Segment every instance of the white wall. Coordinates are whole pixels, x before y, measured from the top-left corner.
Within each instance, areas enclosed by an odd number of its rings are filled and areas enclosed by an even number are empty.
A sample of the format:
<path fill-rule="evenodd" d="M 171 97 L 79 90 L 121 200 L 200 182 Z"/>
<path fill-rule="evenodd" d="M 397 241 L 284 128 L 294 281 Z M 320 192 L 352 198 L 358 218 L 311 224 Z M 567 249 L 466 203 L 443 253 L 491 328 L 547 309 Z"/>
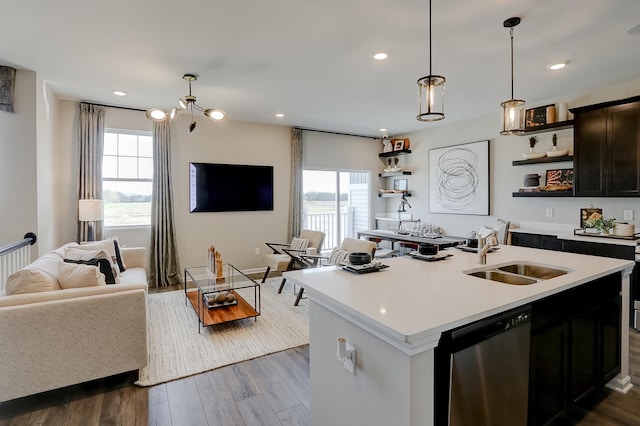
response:
<path fill-rule="evenodd" d="M 522 186 L 524 174 L 537 173 L 544 176 L 546 169 L 573 168 L 572 162 L 564 162 L 516 166 L 512 166 L 512 161 L 522 159 L 521 154 L 529 150 L 528 136 L 499 136 L 499 105 L 495 111 L 483 117 L 449 124 L 445 120 L 437 124 L 425 124 L 425 130 L 400 136 L 410 138 L 412 153 L 403 157 L 407 169 L 412 171 L 409 181 L 409 187 L 413 192 L 411 213 L 422 220 L 442 226 L 445 232 L 450 235 L 464 236 L 483 225 L 492 225 L 497 217 L 510 220 L 517 225 L 522 221 L 574 224 L 578 228 L 580 208 L 592 206 L 603 208 L 604 215 L 622 220 L 624 209 L 633 209 L 636 227 L 640 225 L 640 198 L 513 198 L 512 193 Z M 490 216 L 442 214 L 428 213 L 428 153 L 429 149 L 471 142 L 490 139 Z M 531 105 L 527 107 L 567 101 L 570 108 L 640 95 L 640 79 L 599 88 L 587 94 L 566 95 Z M 557 131 L 559 148 L 573 150 L 573 129 Z M 538 134 L 538 142 L 535 147 L 538 151 L 551 150 L 553 132 Z M 553 209 L 553 217 L 546 217 L 547 208 Z M 388 209 L 392 212 L 393 202 L 388 200 Z"/>
<path fill-rule="evenodd" d="M 6 244 L 21 240 L 27 232 L 34 232 L 38 235 L 37 216 L 37 181 L 36 172 L 37 168 L 36 149 L 36 76 L 34 72 L 18 70 L 16 74 L 15 99 L 14 105 L 15 113 L 0 111 L 0 196 L 2 200 L 0 204 L 0 246 Z"/>
<path fill-rule="evenodd" d="M 382 151 L 382 141 L 364 137 L 357 137 L 310 131 L 305 131 L 303 135 L 303 167 L 313 170 L 364 171 L 370 173 L 370 227 L 374 227 L 373 217 L 376 212 L 383 212 L 386 206 L 382 198 L 377 197 L 378 190 L 391 183 L 378 178 L 378 173 L 382 171 L 383 165 L 377 154 Z"/>
<path fill-rule="evenodd" d="M 280 242 L 286 240 L 288 222 L 290 189 L 290 128 L 228 120 L 221 123 L 215 123 L 204 118 L 197 118 L 197 127 L 191 135 L 187 132 L 190 116 L 181 115 L 172 124 L 172 162 L 176 229 L 178 241 L 178 250 L 182 267 L 207 265 L 207 248 L 213 244 L 220 251 L 223 260 L 244 269 L 262 266 L 261 255 L 255 255 L 255 248 L 259 248 L 262 254 L 266 252 L 265 242 Z M 201 162 L 258 165 L 274 166 L 274 211 L 195 213 L 189 213 L 189 162 Z M 220 184 L 233 186 L 234 182 L 228 181 Z"/>
<path fill-rule="evenodd" d="M 47 83 L 38 78 L 37 88 L 37 182 L 38 224 L 38 254 L 43 254 L 57 247 L 56 241 L 62 238 L 60 234 L 63 230 L 55 224 L 61 222 L 60 210 L 54 207 L 58 205 L 58 192 L 59 182 L 51 178 L 56 174 L 56 170 L 60 165 L 61 153 L 55 144 L 55 130 L 58 118 L 58 98 L 49 87 Z"/>

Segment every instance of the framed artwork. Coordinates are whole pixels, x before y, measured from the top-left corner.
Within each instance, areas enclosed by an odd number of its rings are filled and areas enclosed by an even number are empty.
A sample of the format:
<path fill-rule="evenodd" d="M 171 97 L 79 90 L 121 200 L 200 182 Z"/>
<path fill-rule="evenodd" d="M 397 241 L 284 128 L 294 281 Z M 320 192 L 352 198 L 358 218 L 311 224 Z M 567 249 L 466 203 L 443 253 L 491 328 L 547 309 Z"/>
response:
<path fill-rule="evenodd" d="M 408 185 L 407 179 L 394 179 L 393 189 L 397 191 L 407 191 Z"/>
<path fill-rule="evenodd" d="M 399 140 L 395 140 L 394 143 L 393 150 L 396 151 L 403 150 L 404 148 L 404 140 L 402 139 L 397 139 Z"/>
<path fill-rule="evenodd" d="M 552 169 L 546 171 L 546 177 L 545 184 L 548 186 L 566 186 L 573 187 L 573 168 L 569 169 Z"/>
<path fill-rule="evenodd" d="M 465 144 L 433 149 L 429 150 L 429 211 L 433 213 L 446 213 L 480 215 L 489 215 L 489 139 Z"/>
<path fill-rule="evenodd" d="M 551 104 L 547 105 L 529 109 L 525 110 L 525 128 L 537 127 L 542 125 L 547 124 L 548 119 L 547 114 L 547 108 L 555 105 Z"/>
<path fill-rule="evenodd" d="M 602 211 L 604 211 L 600 208 L 589 207 L 591 208 L 581 208 L 580 211 L 580 228 L 585 229 L 585 223 L 592 215 L 596 214 L 596 218 L 598 215 L 602 217 Z"/>

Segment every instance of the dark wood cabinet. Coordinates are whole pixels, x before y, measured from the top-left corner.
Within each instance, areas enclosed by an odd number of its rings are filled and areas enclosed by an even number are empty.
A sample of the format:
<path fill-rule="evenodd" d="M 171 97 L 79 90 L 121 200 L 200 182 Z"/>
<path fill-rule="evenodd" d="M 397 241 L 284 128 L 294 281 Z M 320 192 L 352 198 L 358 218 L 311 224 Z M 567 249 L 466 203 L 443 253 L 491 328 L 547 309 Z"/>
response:
<path fill-rule="evenodd" d="M 617 197 L 640 196 L 640 96 L 628 99 L 573 109 L 574 117 L 574 195 L 587 197 L 596 196 Z"/>
<path fill-rule="evenodd" d="M 621 274 L 613 274 L 532 304 L 532 324 L 530 378 L 529 425 L 540 425 L 560 423 L 569 418 L 576 404 L 615 377 L 620 371 Z"/>
<path fill-rule="evenodd" d="M 520 233 L 511 233 L 511 244 L 515 246 L 521 246 L 525 247 L 546 249 L 549 250 L 562 251 L 563 249 L 562 241 L 555 236 L 551 235 L 521 233 Z"/>

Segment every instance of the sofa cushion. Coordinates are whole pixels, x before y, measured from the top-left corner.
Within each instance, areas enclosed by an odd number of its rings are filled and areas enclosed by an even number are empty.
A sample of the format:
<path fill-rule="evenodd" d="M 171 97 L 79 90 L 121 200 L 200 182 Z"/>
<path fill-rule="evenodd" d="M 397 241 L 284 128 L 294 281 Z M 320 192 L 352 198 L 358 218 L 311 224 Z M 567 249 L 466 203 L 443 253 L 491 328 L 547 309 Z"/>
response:
<path fill-rule="evenodd" d="M 144 268 L 128 268 L 125 273 L 120 274 L 120 285 L 127 284 L 147 284 L 147 279 L 146 272 Z"/>
<path fill-rule="evenodd" d="M 86 287 L 106 285 L 104 273 L 103 275 L 96 266 L 81 264 L 75 264 L 63 262 L 59 262 L 59 267 L 58 280 L 62 289 Z"/>
<path fill-rule="evenodd" d="M 23 268 L 10 275 L 7 279 L 5 290 L 7 295 L 21 294 L 37 292 L 42 292 L 61 289 L 60 288 L 58 280 L 46 272 L 36 268 Z"/>
<path fill-rule="evenodd" d="M 55 290 L 59 290 L 60 288 L 57 278 L 58 272 L 58 264 L 60 260 L 59 256 L 53 253 L 47 253 L 24 267 L 24 268 L 10 275 L 7 279 L 5 291 L 7 295 L 46 291 Z"/>

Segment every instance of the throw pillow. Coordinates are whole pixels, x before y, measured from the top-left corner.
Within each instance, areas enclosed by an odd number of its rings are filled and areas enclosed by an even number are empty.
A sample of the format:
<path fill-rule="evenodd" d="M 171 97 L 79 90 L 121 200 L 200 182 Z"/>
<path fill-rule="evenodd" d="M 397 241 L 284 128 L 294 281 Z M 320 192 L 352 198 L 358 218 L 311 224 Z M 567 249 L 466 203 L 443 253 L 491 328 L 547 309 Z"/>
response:
<path fill-rule="evenodd" d="M 124 264 L 120 256 L 120 261 L 118 261 L 119 248 L 117 253 L 115 240 L 116 242 L 115 236 L 114 238 L 110 238 L 99 241 L 84 243 L 74 247 L 83 250 L 103 250 L 108 253 L 111 258 L 113 263 L 119 266 L 122 261 L 123 269 L 119 268 L 119 272 L 124 272 Z"/>
<path fill-rule="evenodd" d="M 59 264 L 58 278 L 60 285 L 63 289 L 95 286 L 106 285 L 105 278 L 98 268 L 94 266 L 78 264 L 63 263 Z"/>
<path fill-rule="evenodd" d="M 125 272 L 126 270 L 126 266 L 122 257 L 118 238 L 116 237 L 110 237 L 113 241 L 115 250 L 116 259 L 119 270 L 119 272 Z"/>
<path fill-rule="evenodd" d="M 31 269 L 25 268 L 12 273 L 7 279 L 5 289 L 7 295 L 20 294 L 56 290 L 60 289 L 58 282 L 47 273 L 36 269 Z"/>
<path fill-rule="evenodd" d="M 335 247 L 337 248 L 334 248 L 330 255 L 327 263 L 333 265 L 338 265 L 344 262 L 348 257 L 350 253 L 351 252 Z"/>
<path fill-rule="evenodd" d="M 290 245 L 290 249 L 293 250 L 306 250 L 308 246 L 309 242 L 309 239 L 301 238 L 296 238 L 294 237 L 291 242 Z"/>
<path fill-rule="evenodd" d="M 99 272 L 102 273 L 106 284 L 115 284 L 119 282 L 114 275 L 114 269 L 108 258 L 94 258 L 89 260 L 80 260 L 64 259 L 65 263 L 75 264 L 86 265 L 98 268 Z"/>
<path fill-rule="evenodd" d="M 504 245 L 508 243 L 509 232 L 508 231 L 511 222 L 500 219 L 497 219 L 493 227 L 496 232 L 496 236 L 499 244 Z"/>
<path fill-rule="evenodd" d="M 75 247 L 69 247 L 65 249 L 65 254 L 64 256 L 65 260 L 71 260 L 78 261 L 76 260 L 90 261 L 94 259 L 106 259 L 109 263 L 109 269 L 113 278 L 113 282 L 107 275 L 107 283 L 119 283 L 118 270 L 117 266 L 113 263 L 112 258 L 106 250 L 86 250 L 80 246 Z"/>

